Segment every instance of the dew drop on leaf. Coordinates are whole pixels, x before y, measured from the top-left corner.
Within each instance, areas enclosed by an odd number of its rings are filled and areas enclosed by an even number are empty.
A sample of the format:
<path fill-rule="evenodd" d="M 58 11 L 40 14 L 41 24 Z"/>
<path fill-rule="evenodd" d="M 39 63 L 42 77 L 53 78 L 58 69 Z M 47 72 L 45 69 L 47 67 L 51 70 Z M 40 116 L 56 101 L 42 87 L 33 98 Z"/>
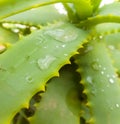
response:
<path fill-rule="evenodd" d="M 27 83 L 32 83 L 33 82 L 33 78 L 31 76 L 27 75 L 25 79 L 26 79 Z"/>
<path fill-rule="evenodd" d="M 102 39 L 104 37 L 101 35 L 100 34 L 99 39 Z"/>
<path fill-rule="evenodd" d="M 112 85 L 114 82 L 115 81 L 111 78 L 109 78 L 109 81 Z"/>
<path fill-rule="evenodd" d="M 68 56 L 68 54 L 64 54 L 64 56 Z"/>
<path fill-rule="evenodd" d="M 65 48 L 67 46 L 64 44 L 63 43 L 62 48 Z"/>
<path fill-rule="evenodd" d="M 93 77 L 88 76 L 86 79 L 88 83 L 92 84 L 93 83 L 92 78 Z"/>
<path fill-rule="evenodd" d="M 52 62 L 56 60 L 56 57 L 49 55 L 46 56 L 42 58 L 38 59 L 37 63 L 38 63 L 39 68 L 43 70 L 48 68 L 52 63 Z"/>
<path fill-rule="evenodd" d="M 114 105 L 118 108 L 120 107 L 119 104 Z"/>
<path fill-rule="evenodd" d="M 101 71 L 102 76 L 105 72 L 103 71 Z"/>
<path fill-rule="evenodd" d="M 116 48 L 112 45 L 110 45 L 107 47 L 111 50 L 114 50 Z"/>
<path fill-rule="evenodd" d="M 87 46 L 85 50 L 84 49 L 84 53 L 87 53 L 93 50 L 93 46 Z"/>
<path fill-rule="evenodd" d="M 57 29 L 53 30 L 50 30 L 46 31 L 46 35 L 47 34 L 53 38 L 61 42 L 70 42 L 75 40 L 76 38 L 77 40 L 78 35 L 75 31 L 71 30 L 68 31 L 67 29 L 67 31 L 62 29 Z"/>
<path fill-rule="evenodd" d="M 94 63 L 93 61 L 91 65 L 94 70 L 97 71 L 99 70 L 99 64 L 98 63 L 94 61 Z"/>

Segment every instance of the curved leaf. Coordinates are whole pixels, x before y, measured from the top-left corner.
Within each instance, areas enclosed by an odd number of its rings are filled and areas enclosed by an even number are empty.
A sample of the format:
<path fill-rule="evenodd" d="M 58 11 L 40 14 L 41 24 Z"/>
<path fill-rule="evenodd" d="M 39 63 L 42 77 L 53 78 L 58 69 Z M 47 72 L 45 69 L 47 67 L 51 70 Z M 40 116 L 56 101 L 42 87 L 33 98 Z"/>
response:
<path fill-rule="evenodd" d="M 108 4 L 104 6 L 99 9 L 98 10 L 95 14 L 96 15 L 110 15 L 108 14 L 113 15 L 120 16 L 120 10 L 119 12 L 120 8 L 120 2 L 114 2 L 110 4 Z"/>
<path fill-rule="evenodd" d="M 17 41 L 18 41 L 18 35 L 12 32 L 11 31 L 4 28 L 0 26 L 0 43 L 7 44 L 5 45 L 9 44 L 14 43 Z"/>
<path fill-rule="evenodd" d="M 93 11 L 96 11 L 99 7 L 102 0 L 91 0 L 91 3 L 93 7 Z"/>
<path fill-rule="evenodd" d="M 77 78 L 76 76 L 75 69 L 72 69 L 71 65 L 67 65 L 66 67 L 62 68 L 62 70 L 60 72 L 60 77 L 54 78 L 48 82 L 47 90 L 46 91 L 42 96 L 42 98 L 40 102 L 37 106 L 35 115 L 30 119 L 30 124 L 38 124 L 42 123 L 47 124 L 69 124 L 79 124 L 80 122 L 80 107 L 81 107 L 79 98 L 79 94 L 78 89 L 79 91 L 78 85 L 79 87 L 78 82 L 76 79 Z M 47 116 L 47 120 L 46 118 Z"/>
<path fill-rule="evenodd" d="M 21 12 L 35 8 L 46 5 L 55 3 L 60 2 L 62 2 L 61 0 L 28 0 L 30 1 L 26 0 L 1 0 L 0 5 L 0 17 L 1 19 L 6 17 L 9 16 L 14 15 Z M 63 0 L 63 2 L 67 2 L 71 2 L 73 0 Z"/>
<path fill-rule="evenodd" d="M 93 9 L 92 4 L 91 6 L 91 1 L 89 0 L 74 0 L 74 3 L 76 11 L 81 21 L 82 20 L 83 20 L 92 15 Z"/>
<path fill-rule="evenodd" d="M 91 114 L 91 118 L 88 122 L 88 123 L 93 124 L 93 123 L 98 124 L 115 124 L 113 123 L 119 124 L 120 120 L 119 115 L 120 117 L 120 81 L 117 76 L 110 57 L 104 43 L 103 44 L 102 40 L 92 40 L 91 42 L 86 45 L 84 49 L 81 49 L 81 53 L 77 58 L 76 62 L 79 66 L 79 71 L 81 75 L 82 79 L 81 83 L 83 84 L 85 88 L 84 93 L 87 95 L 88 101 L 86 105 L 87 106 L 89 107 Z"/>
<path fill-rule="evenodd" d="M 12 22 L 16 23 L 14 22 L 18 23 L 32 25 L 30 24 L 35 25 L 44 25 L 48 23 L 49 21 L 49 23 L 55 21 L 60 20 L 65 21 L 63 20 L 68 20 L 68 19 L 67 15 L 59 13 L 59 12 L 55 6 L 56 5 L 47 5 L 49 6 L 45 6 L 30 10 L 23 12 L 19 14 L 17 14 L 13 16 L 11 16 L 2 20 L 1 22 L 7 22 L 14 23 Z M 48 11 L 49 10 L 51 11 Z"/>
<path fill-rule="evenodd" d="M 80 22 L 79 26 L 82 27 L 83 26 L 89 28 L 98 24 L 107 22 L 120 23 L 120 12 L 119 14 L 120 10 L 119 12 L 120 8 L 120 3 L 118 2 L 113 3 L 108 5 L 105 5 L 105 6 L 97 10 L 99 11 L 95 13 L 93 17 L 89 17 L 87 20 L 83 21 Z"/>
<path fill-rule="evenodd" d="M 72 55 L 76 54 L 77 49 L 81 46 L 87 36 L 86 32 L 77 28 L 70 24 L 66 23 L 57 23 L 55 24 L 35 32 L 32 34 L 22 39 L 21 42 L 18 42 L 12 47 L 7 51 L 0 56 L 0 87 L 1 85 L 0 92 L 0 97 L 1 101 L 0 106 L 0 123 L 3 124 L 8 124 L 14 115 L 18 112 L 20 108 L 29 106 L 28 105 L 28 103 L 32 95 L 33 95 L 40 90 L 44 88 L 46 82 L 52 77 L 58 75 L 58 71 L 61 67 L 67 63 L 69 63 L 69 60 Z"/>

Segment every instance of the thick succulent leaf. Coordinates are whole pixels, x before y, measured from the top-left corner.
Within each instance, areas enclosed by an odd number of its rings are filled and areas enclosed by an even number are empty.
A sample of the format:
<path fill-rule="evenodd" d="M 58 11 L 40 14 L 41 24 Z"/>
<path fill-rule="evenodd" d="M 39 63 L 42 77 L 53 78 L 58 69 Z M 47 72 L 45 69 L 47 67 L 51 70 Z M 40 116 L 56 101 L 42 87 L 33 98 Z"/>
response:
<path fill-rule="evenodd" d="M 88 122 L 88 123 L 93 124 L 119 124 L 120 120 L 120 85 L 120 81 L 117 76 L 114 68 L 112 64 L 112 61 L 105 46 L 104 42 L 97 40 L 92 40 L 90 43 L 86 44 L 85 48 L 83 49 L 81 49 L 81 53 L 77 58 L 76 62 L 79 66 L 79 71 L 81 75 L 82 80 L 81 82 L 84 86 L 85 88 L 83 92 L 87 95 L 88 101 L 86 105 L 87 106 L 89 107 L 91 114 L 91 118 Z"/>
<path fill-rule="evenodd" d="M 84 26 L 87 27 L 91 27 L 98 24 L 107 22 L 120 23 L 120 10 L 119 12 L 120 8 L 120 3 L 118 2 L 116 2 L 108 5 L 106 5 L 98 10 L 98 11 L 93 17 L 89 17 L 87 20 L 83 21 L 81 21 L 79 25 L 80 27 Z"/>
<path fill-rule="evenodd" d="M 102 0 L 91 0 L 91 3 L 93 7 L 93 11 L 96 11 L 99 7 Z"/>
<path fill-rule="evenodd" d="M 95 33 L 96 31 L 99 36 L 100 34 L 104 36 L 105 35 L 114 34 L 118 32 L 120 32 L 120 23 L 101 23 L 103 24 L 99 24 L 95 26 L 92 30 L 95 30 Z M 109 39 L 109 36 L 108 37 Z M 117 39 L 117 36 L 116 37 Z M 118 38 L 119 38 L 119 37 L 118 36 Z M 113 42 L 113 41 L 112 40 L 112 42 Z M 115 42 L 114 41 L 114 43 L 115 43 Z"/>
<path fill-rule="evenodd" d="M 120 33 L 114 33 L 116 34 L 111 34 L 107 35 L 104 39 L 107 44 L 108 49 L 113 60 L 113 63 L 115 67 L 117 70 L 118 74 L 120 74 Z"/>
<path fill-rule="evenodd" d="M 68 14 L 69 20 L 73 23 L 77 23 L 79 20 L 79 18 L 77 14 L 76 15 L 76 11 L 73 3 L 63 3 L 63 5 L 66 11 L 67 11 L 67 16 Z"/>
<path fill-rule="evenodd" d="M 107 46 L 110 53 L 111 58 L 112 56 L 113 62 L 113 63 L 115 67 L 116 68 L 118 73 L 120 74 L 120 59 L 119 61 L 120 55 L 120 32 L 119 34 L 120 30 L 120 24 L 114 23 L 102 23 L 104 24 L 100 24 L 96 26 L 95 26 L 93 30 L 96 30 L 94 31 L 98 33 L 96 34 L 95 32 L 94 35 L 98 35 L 101 39 L 102 37 Z"/>
<path fill-rule="evenodd" d="M 81 21 L 82 20 L 83 20 L 92 15 L 93 9 L 92 4 L 91 6 L 91 1 L 89 0 L 74 0 L 74 3 L 76 11 Z M 86 8 L 87 8 L 87 9 L 86 10 Z"/>
<path fill-rule="evenodd" d="M 45 6 L 30 10 L 23 12 L 19 14 L 17 14 L 13 16 L 11 16 L 2 20 L 4 22 L 12 22 L 10 23 L 15 22 L 13 23 L 17 22 L 16 23 L 35 25 L 44 25 L 49 22 L 49 23 L 57 20 L 68 20 L 67 15 L 63 14 L 61 14 L 58 10 L 55 5 L 47 5 L 49 6 Z M 49 10 L 51 11 L 48 11 Z"/>
<path fill-rule="evenodd" d="M 26 0 L 1 0 L 0 3 L 0 18 L 4 18 L 8 16 L 16 14 L 20 12 L 21 12 L 34 8 L 45 5 L 54 3 L 59 2 L 61 2 L 61 0 L 28 0 L 30 1 Z M 63 2 L 70 2 L 73 0 L 63 0 Z"/>
<path fill-rule="evenodd" d="M 97 11 L 95 15 L 107 15 L 111 14 L 112 15 L 120 16 L 120 10 L 119 12 L 120 8 L 120 2 L 112 2 L 114 3 L 108 4 L 102 7 Z"/>
<path fill-rule="evenodd" d="M 16 43 L 14 42 L 18 41 L 18 35 L 14 33 L 9 30 L 6 29 L 0 26 L 0 43 L 7 44 Z"/>
<path fill-rule="evenodd" d="M 76 54 L 77 49 L 81 46 L 84 41 L 85 37 L 86 39 L 87 34 L 86 32 L 82 30 L 77 28 L 70 24 L 59 22 L 48 27 L 35 32 L 28 36 L 27 36 L 20 41 L 22 42 L 18 42 L 12 47 L 7 51 L 0 56 L 0 87 L 1 85 L 0 92 L 0 100 L 1 98 L 0 107 L 0 123 L 3 124 L 8 124 L 8 123 L 17 111 L 22 107 L 26 107 L 28 106 L 28 102 L 30 99 L 32 95 L 33 95 L 40 90 L 44 89 L 45 82 L 51 78 L 52 77 L 58 75 L 58 71 L 61 67 L 67 63 L 69 63 L 69 59 L 72 55 Z"/>
<path fill-rule="evenodd" d="M 18 41 L 18 35 L 14 33 L 9 30 L 5 29 L 1 26 L 0 27 L 0 54 L 6 51 L 9 46 L 17 41 Z"/>
<path fill-rule="evenodd" d="M 42 98 L 40 102 L 37 106 L 35 115 L 30 119 L 30 124 L 38 124 L 42 123 L 47 124 L 79 124 L 80 122 L 80 108 L 79 91 L 78 93 L 79 87 L 78 89 L 79 84 L 77 80 L 75 80 L 79 78 L 77 77 L 76 76 L 75 69 L 72 69 L 71 65 L 66 65 L 60 72 L 60 77 L 54 78 L 48 82 L 46 91 L 42 96 Z M 47 120 L 46 118 L 47 116 Z"/>

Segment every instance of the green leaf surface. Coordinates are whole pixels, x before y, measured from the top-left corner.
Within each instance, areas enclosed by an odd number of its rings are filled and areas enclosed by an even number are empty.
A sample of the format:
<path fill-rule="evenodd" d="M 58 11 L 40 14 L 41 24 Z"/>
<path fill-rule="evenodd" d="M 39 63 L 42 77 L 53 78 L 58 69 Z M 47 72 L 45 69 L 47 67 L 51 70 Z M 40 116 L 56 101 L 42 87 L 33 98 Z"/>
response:
<path fill-rule="evenodd" d="M 74 0 L 74 3 L 76 11 L 81 21 L 82 20 L 83 20 L 92 15 L 93 9 L 92 4 L 91 6 L 91 1 L 89 0 Z"/>
<path fill-rule="evenodd" d="M 32 95 L 41 90 L 44 88 L 46 82 L 52 77 L 58 75 L 58 70 L 64 65 L 69 62 L 70 57 L 76 54 L 77 49 L 82 45 L 87 36 L 87 32 L 83 31 L 84 30 L 79 29 L 68 23 L 64 23 L 60 22 L 55 24 L 54 24 L 45 28 L 35 32 L 28 36 L 27 36 L 17 43 L 7 51 L 0 56 L 0 89 L 0 100 L 1 98 L 0 107 L 0 123 L 3 124 L 8 124 L 11 120 L 14 115 L 23 107 L 28 107 L 28 103 Z"/>
<path fill-rule="evenodd" d="M 120 2 L 113 2 L 113 3 L 106 5 L 105 5 L 98 10 L 95 15 L 109 15 L 107 14 L 112 15 L 120 16 L 120 10 L 119 12 L 120 8 Z"/>
<path fill-rule="evenodd" d="M 114 33 L 116 34 L 111 34 L 107 35 L 104 39 L 106 43 L 111 56 L 113 61 L 113 63 L 119 75 L 120 73 L 120 33 Z"/>
<path fill-rule="evenodd" d="M 30 25 L 28 24 L 37 25 L 44 25 L 49 22 L 50 23 L 54 21 L 60 20 L 64 21 L 64 20 L 68 21 L 68 19 L 67 15 L 63 14 L 60 13 L 56 7 L 58 6 L 52 5 L 47 5 L 49 6 L 45 6 L 30 10 L 23 12 L 19 14 L 17 14 L 13 16 L 3 19 L 2 22 L 12 22 L 10 23 L 15 22 L 13 23 L 17 22 L 16 23 L 26 24 Z M 51 11 L 48 11 L 49 10 Z"/>
<path fill-rule="evenodd" d="M 0 26 L 0 45 L 1 43 L 6 44 L 11 44 L 16 43 L 17 40 L 18 42 L 18 35 L 12 32 L 11 31 L 4 28 Z"/>
<path fill-rule="evenodd" d="M 79 78 L 76 76 L 75 69 L 70 65 L 66 65 L 60 72 L 60 77 L 54 78 L 48 82 L 46 89 L 47 87 L 46 93 L 42 94 L 42 98 L 40 102 L 41 103 L 38 103 L 35 114 L 30 120 L 30 124 L 51 124 L 80 124 L 80 106 L 81 108 L 79 97 L 79 91 L 78 93 L 79 88 L 79 84 L 77 80 Z M 47 120 L 46 118 L 47 116 Z"/>
<path fill-rule="evenodd" d="M 94 15 L 93 17 L 89 17 L 87 20 L 83 21 L 80 22 L 79 26 L 82 27 L 83 26 L 84 28 L 84 26 L 88 28 L 89 28 L 98 24 L 107 22 L 111 23 L 109 22 L 116 23 L 120 23 L 120 10 L 119 12 L 120 8 L 120 3 L 118 2 L 113 3 L 108 5 L 105 5 L 105 6 L 99 9 L 98 10 Z"/>
<path fill-rule="evenodd" d="M 119 124 L 120 120 L 120 94 L 120 81 L 117 76 L 116 73 L 116 72 L 112 64 L 112 61 L 108 53 L 107 49 L 102 41 L 103 40 L 93 40 L 87 44 L 86 45 L 84 49 L 81 49 L 80 54 L 77 59 L 76 62 L 79 66 L 79 71 L 81 75 L 82 81 L 80 82 L 84 85 L 85 89 L 83 92 L 87 95 L 88 101 L 86 105 L 90 110 L 91 114 L 91 118 L 88 122 L 88 123 L 93 124 Z"/>
<path fill-rule="evenodd" d="M 91 0 L 91 3 L 93 7 L 93 11 L 96 11 L 99 7 L 102 0 Z"/>
<path fill-rule="evenodd" d="M 54 3 L 61 2 L 60 0 L 28 0 L 30 1 L 26 0 L 1 0 L 0 3 L 0 18 L 4 18 L 8 16 L 16 14 L 27 10 L 42 6 Z M 73 0 L 63 0 L 63 2 L 70 2 Z"/>

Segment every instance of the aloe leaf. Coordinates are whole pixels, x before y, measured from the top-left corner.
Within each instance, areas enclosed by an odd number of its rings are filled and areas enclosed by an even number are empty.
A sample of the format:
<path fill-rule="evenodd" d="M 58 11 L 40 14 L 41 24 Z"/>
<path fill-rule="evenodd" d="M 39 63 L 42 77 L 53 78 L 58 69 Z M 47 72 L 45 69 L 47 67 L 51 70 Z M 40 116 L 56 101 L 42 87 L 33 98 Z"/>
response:
<path fill-rule="evenodd" d="M 91 0 L 91 3 L 93 7 L 93 11 L 96 11 L 99 7 L 102 0 Z"/>
<path fill-rule="evenodd" d="M 76 54 L 77 49 L 81 46 L 87 36 L 87 32 L 83 31 L 84 30 L 79 29 L 68 23 L 64 23 L 60 22 L 55 24 L 54 24 L 45 28 L 32 33 L 32 34 L 27 36 L 17 43 L 7 51 L 0 56 L 0 87 L 1 85 L 0 93 L 0 97 L 2 100 L 0 104 L 0 123 L 3 124 L 8 124 L 13 116 L 18 112 L 20 108 L 24 107 L 28 107 L 28 103 L 32 95 L 33 95 L 40 90 L 44 88 L 46 82 L 52 77 L 58 75 L 58 70 L 64 65 L 69 62 L 70 57 Z"/>
<path fill-rule="evenodd" d="M 113 63 L 119 75 L 120 73 L 120 33 L 114 33 L 116 34 L 111 34 L 107 35 L 104 39 L 106 43 L 111 56 L 113 60 Z"/>
<path fill-rule="evenodd" d="M 18 35 L 9 30 L 6 29 L 1 26 L 0 27 L 0 43 L 7 44 L 12 44 L 16 42 L 17 40 L 18 42 Z"/>
<path fill-rule="evenodd" d="M 109 22 L 116 23 L 120 23 L 120 11 L 119 13 L 120 7 L 120 3 L 118 2 L 113 3 L 108 5 L 105 5 L 105 6 L 97 10 L 99 11 L 95 13 L 93 17 L 89 17 L 87 20 L 83 21 L 80 22 L 79 26 L 82 27 L 82 26 L 89 27 L 89 28 L 98 24 L 107 22 L 111 23 Z"/>
<path fill-rule="evenodd" d="M 93 6 L 92 8 L 91 1 L 89 0 L 74 0 L 74 3 L 76 11 L 81 21 L 82 20 L 83 20 L 92 15 L 93 11 Z"/>
<path fill-rule="evenodd" d="M 6 29 L 1 26 L 0 27 L 0 54 L 4 52 L 9 48 L 11 44 L 16 43 L 18 40 L 18 35 L 14 33 L 9 30 Z"/>
<path fill-rule="evenodd" d="M 104 6 L 99 9 L 98 10 L 95 14 L 96 15 L 106 15 L 110 14 L 113 15 L 120 16 L 120 10 L 119 12 L 120 8 L 120 3 L 118 2 L 114 2 L 110 4 L 108 4 Z"/>
<path fill-rule="evenodd" d="M 105 35 L 110 35 L 113 34 L 113 35 L 117 33 L 120 32 L 120 23 L 102 23 L 102 24 L 99 24 L 94 27 L 93 30 L 95 30 L 95 32 L 97 32 L 98 35 L 102 35 L 105 36 Z M 116 36 L 116 38 L 120 38 Z M 110 37 L 108 36 L 108 38 Z M 113 42 L 113 41 L 112 41 Z M 114 43 L 115 43 L 115 42 Z M 114 45 L 115 45 L 115 44 Z"/>
<path fill-rule="evenodd" d="M 15 0 L 17 1 L 13 0 L 1 0 L 0 3 L 0 7 L 1 5 L 0 10 L 0 17 L 1 19 L 15 14 L 28 10 L 42 6 L 55 3 L 60 2 L 62 2 L 62 0 L 36 0 L 32 1 L 34 0 L 28 0 L 30 1 L 24 0 L 25 1 L 21 0 Z M 63 0 L 63 2 L 72 2 L 72 0 Z"/>
<path fill-rule="evenodd" d="M 119 57 L 120 59 L 119 55 L 120 57 L 120 32 L 119 34 L 120 30 L 120 24 L 112 23 L 102 23 L 104 24 L 100 24 L 94 27 L 96 28 L 92 29 L 96 31 L 94 32 L 97 32 L 97 35 L 101 35 L 99 37 L 103 38 L 104 42 L 105 42 L 110 53 L 110 57 L 111 56 L 113 60 L 113 64 L 117 70 L 117 71 L 120 75 L 120 62 Z"/>
<path fill-rule="evenodd" d="M 63 14 L 61 14 L 58 10 L 55 5 L 50 5 L 41 7 L 31 10 L 30 10 L 14 15 L 9 17 L 2 20 L 2 22 L 8 22 L 12 23 L 15 22 L 13 23 L 17 22 L 16 23 L 35 25 L 44 25 L 48 22 L 50 23 L 54 21 L 61 20 L 65 21 L 64 20 L 68 21 L 68 19 L 67 15 Z M 49 10 L 51 11 L 48 11 Z"/>
<path fill-rule="evenodd" d="M 69 20 L 73 23 L 77 23 L 79 19 L 78 15 L 76 13 L 76 9 L 75 11 L 74 4 L 73 3 L 69 4 L 71 3 L 63 3 L 63 5 L 66 11 L 67 11 L 67 16 L 68 14 Z"/>
<path fill-rule="evenodd" d="M 81 49 L 81 53 L 77 58 L 76 62 L 79 66 L 79 71 L 81 75 L 82 80 L 81 82 L 84 86 L 85 88 L 83 92 L 87 95 L 88 101 L 86 105 L 90 110 L 91 114 L 91 118 L 88 122 L 88 123 L 93 124 L 115 124 L 113 123 L 119 124 L 120 120 L 119 115 L 120 117 L 120 84 L 119 86 L 120 82 L 116 74 L 116 72 L 112 64 L 112 61 L 106 48 L 104 42 L 101 41 L 103 40 L 93 40 L 87 44 L 84 49 Z"/>
<path fill-rule="evenodd" d="M 37 105 L 35 114 L 30 120 L 30 124 L 37 124 L 41 123 L 48 124 L 63 124 L 67 123 L 72 124 L 79 124 L 80 122 L 80 113 L 79 115 L 80 109 L 80 105 L 79 94 L 78 89 L 79 91 L 78 84 L 79 81 L 76 80 L 77 77 L 76 76 L 75 69 L 70 65 L 66 65 L 68 66 L 63 67 L 60 72 L 60 77 L 53 78 L 53 79 L 49 81 L 46 88 L 47 88 L 46 92 L 42 95 L 42 98 L 39 104 Z M 47 116 L 47 120 L 46 118 Z"/>

